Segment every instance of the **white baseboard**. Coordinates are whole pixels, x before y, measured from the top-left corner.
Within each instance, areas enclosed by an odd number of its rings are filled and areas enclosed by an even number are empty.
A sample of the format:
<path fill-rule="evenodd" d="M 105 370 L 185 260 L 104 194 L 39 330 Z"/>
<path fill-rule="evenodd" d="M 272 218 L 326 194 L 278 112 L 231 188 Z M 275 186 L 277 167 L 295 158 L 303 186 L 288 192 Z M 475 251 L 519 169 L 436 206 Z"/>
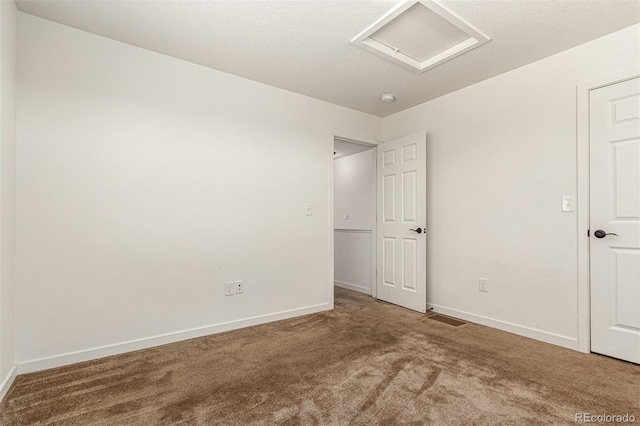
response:
<path fill-rule="evenodd" d="M 355 284 L 335 280 L 337 281 L 334 281 L 335 286 L 350 290 L 351 290 L 367 294 L 367 295 L 371 295 L 372 293 L 370 288 L 364 286 L 360 286 Z"/>
<path fill-rule="evenodd" d="M 315 313 L 332 309 L 329 303 L 321 304 L 242 319 L 200 327 L 109 345 L 48 357 L 19 362 L 17 364 L 17 374 L 24 374 L 105 357 L 162 345 L 232 330 Z"/>
<path fill-rule="evenodd" d="M 9 390 L 15 379 L 17 375 L 17 369 L 15 365 L 14 365 L 9 372 L 4 378 L 0 384 L 0 402 L 3 400 Z"/>
<path fill-rule="evenodd" d="M 578 339 L 524 326 L 500 320 L 490 318 L 433 304 L 427 304 L 428 308 L 433 308 L 433 311 L 439 313 L 494 328 L 504 331 L 541 341 L 552 344 L 575 350 L 579 350 Z"/>

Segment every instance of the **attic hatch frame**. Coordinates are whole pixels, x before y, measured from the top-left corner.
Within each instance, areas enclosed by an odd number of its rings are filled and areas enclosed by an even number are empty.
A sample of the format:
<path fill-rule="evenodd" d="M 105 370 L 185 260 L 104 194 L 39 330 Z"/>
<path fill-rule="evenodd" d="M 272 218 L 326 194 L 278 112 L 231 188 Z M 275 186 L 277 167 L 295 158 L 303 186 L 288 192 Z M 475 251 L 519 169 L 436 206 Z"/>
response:
<path fill-rule="evenodd" d="M 492 40 L 458 16 L 433 0 L 408 0 L 391 10 L 351 40 L 351 43 L 377 55 L 381 56 L 415 72 L 422 73 L 460 55 L 478 47 Z M 467 39 L 421 62 L 397 50 L 371 38 L 376 32 L 416 5 L 425 7 L 469 36 Z"/>

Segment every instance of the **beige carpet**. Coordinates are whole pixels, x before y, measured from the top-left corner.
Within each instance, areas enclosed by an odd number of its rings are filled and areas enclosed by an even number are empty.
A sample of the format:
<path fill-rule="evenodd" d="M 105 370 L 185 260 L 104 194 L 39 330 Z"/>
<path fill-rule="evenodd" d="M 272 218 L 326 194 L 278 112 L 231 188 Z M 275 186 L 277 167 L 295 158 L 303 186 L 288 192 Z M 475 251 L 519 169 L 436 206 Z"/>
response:
<path fill-rule="evenodd" d="M 464 425 L 573 424 L 575 412 L 620 414 L 634 413 L 640 424 L 640 366 L 597 355 L 583 354 L 470 323 L 456 328 L 430 319 L 422 315 L 345 290 L 336 289 L 336 310 L 259 326 L 18 377 L 1 407 L 0 421 L 4 425 L 58 424 L 143 425 L 166 424 L 236 425 L 259 424 L 383 425 L 402 424 Z"/>

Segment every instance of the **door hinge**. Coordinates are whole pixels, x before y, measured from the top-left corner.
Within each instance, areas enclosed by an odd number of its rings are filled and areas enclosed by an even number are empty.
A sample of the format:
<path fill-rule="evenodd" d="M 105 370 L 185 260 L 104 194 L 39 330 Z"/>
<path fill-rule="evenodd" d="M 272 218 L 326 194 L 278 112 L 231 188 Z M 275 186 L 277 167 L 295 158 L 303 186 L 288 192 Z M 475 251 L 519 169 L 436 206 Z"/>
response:
<path fill-rule="evenodd" d="M 587 232 L 587 236 L 590 237 L 590 229 L 588 229 Z"/>

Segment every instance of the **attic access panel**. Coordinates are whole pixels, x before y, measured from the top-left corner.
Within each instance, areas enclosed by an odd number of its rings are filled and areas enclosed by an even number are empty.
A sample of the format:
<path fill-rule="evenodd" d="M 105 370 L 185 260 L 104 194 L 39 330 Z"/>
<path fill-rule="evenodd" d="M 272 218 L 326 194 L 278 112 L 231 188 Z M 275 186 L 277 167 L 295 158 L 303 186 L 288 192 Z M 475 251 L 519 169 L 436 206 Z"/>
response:
<path fill-rule="evenodd" d="M 392 10 L 350 41 L 365 49 L 415 71 L 421 73 L 442 63 L 491 41 L 488 37 L 439 4 L 432 0 L 410 0 Z"/>

